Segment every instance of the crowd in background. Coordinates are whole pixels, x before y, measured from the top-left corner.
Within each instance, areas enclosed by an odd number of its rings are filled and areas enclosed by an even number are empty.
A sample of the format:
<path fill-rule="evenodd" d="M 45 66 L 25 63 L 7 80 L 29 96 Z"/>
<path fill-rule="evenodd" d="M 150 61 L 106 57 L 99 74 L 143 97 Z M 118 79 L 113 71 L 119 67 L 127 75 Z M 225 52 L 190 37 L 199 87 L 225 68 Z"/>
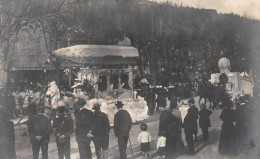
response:
<path fill-rule="evenodd" d="M 78 98 L 74 104 L 74 109 L 75 121 L 71 118 L 70 113 L 66 108 L 63 98 L 59 100 L 54 119 L 44 116 L 44 108 L 46 103 L 41 100 L 46 92 L 46 87 L 36 84 L 37 85 L 16 88 L 2 89 L 1 94 L 1 108 L 0 121 L 1 127 L 7 129 L 1 129 L 1 143 L 6 144 L 5 149 L 1 149 L 1 154 L 10 158 L 15 158 L 15 149 L 14 124 L 8 120 L 23 115 L 27 115 L 30 119 L 26 122 L 31 141 L 34 159 L 38 159 L 40 148 L 44 159 L 48 159 L 48 145 L 51 132 L 53 132 L 56 140 L 59 158 L 70 158 L 70 136 L 75 130 L 79 150 L 80 158 L 92 158 L 92 154 L 90 148 L 90 142 L 93 141 L 95 146 L 97 158 L 108 158 L 109 139 L 110 127 L 108 119 L 106 115 L 100 111 L 100 104 L 96 103 L 93 106 L 94 113 L 84 108 L 86 101 Z M 185 98 L 179 96 L 174 89 L 170 90 L 160 85 L 155 88 L 150 88 L 147 84 L 142 89 L 142 94 L 147 102 L 149 110 L 149 115 L 154 115 L 155 111 L 159 111 L 161 106 L 164 111 L 160 111 L 157 148 L 157 154 L 149 154 L 151 138 L 148 127 L 144 122 L 140 126 L 141 132 L 137 140 L 141 143 L 141 148 L 144 158 L 152 158 L 157 155 L 161 158 L 172 158 L 184 154 L 193 155 L 197 153 L 194 146 L 194 142 L 197 142 L 198 124 L 202 131 L 202 142 L 206 141 L 210 139 L 210 133 L 208 129 L 211 125 L 210 116 L 213 112 L 207 108 L 204 103 L 199 106 L 195 104 L 193 97 L 188 100 L 179 100 Z M 219 144 L 219 153 L 223 155 L 231 155 L 239 153 L 249 145 L 253 146 L 252 135 L 251 128 L 252 130 L 252 115 L 255 104 L 251 96 L 247 95 L 242 96 L 232 101 L 230 97 L 226 94 L 219 105 L 222 110 L 220 118 L 223 122 L 220 135 Z M 118 140 L 120 159 L 126 159 L 126 149 L 129 139 L 129 134 L 132 124 L 132 120 L 128 112 L 122 109 L 124 104 L 120 100 L 115 104 L 119 111 L 114 118 L 114 132 Z M 24 91 L 26 95 L 36 93 L 40 97 L 38 102 L 32 102 L 29 95 L 28 103 L 19 101 Z M 182 138 L 182 127 L 184 130 L 184 134 L 188 148 L 186 153 L 184 146 L 184 142 Z M 169 109 L 167 105 L 166 98 L 170 101 Z M 53 119 L 53 124 L 50 123 Z"/>

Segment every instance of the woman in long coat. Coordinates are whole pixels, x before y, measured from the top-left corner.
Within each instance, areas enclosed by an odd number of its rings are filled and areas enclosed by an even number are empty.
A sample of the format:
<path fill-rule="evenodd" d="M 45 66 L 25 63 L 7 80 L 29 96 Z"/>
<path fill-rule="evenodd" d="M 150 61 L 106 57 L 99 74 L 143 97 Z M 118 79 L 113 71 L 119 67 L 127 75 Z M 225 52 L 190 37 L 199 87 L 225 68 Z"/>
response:
<path fill-rule="evenodd" d="M 178 138 L 177 129 L 177 121 L 172 114 L 170 110 L 166 110 L 166 109 L 162 111 L 159 118 L 159 132 L 165 132 L 166 134 L 166 158 L 167 158 L 171 159 L 176 153 L 177 147 L 176 149 L 177 136 Z"/>
<path fill-rule="evenodd" d="M 231 100 L 228 100 L 222 103 L 224 108 L 220 116 L 220 119 L 223 121 L 222 128 L 220 136 L 219 144 L 219 148 L 218 150 L 220 154 L 225 155 L 231 155 L 235 153 L 236 153 L 235 142 L 236 144 L 235 135 L 235 127 L 233 122 L 235 121 L 235 111 L 232 109 L 231 108 L 233 104 Z"/>

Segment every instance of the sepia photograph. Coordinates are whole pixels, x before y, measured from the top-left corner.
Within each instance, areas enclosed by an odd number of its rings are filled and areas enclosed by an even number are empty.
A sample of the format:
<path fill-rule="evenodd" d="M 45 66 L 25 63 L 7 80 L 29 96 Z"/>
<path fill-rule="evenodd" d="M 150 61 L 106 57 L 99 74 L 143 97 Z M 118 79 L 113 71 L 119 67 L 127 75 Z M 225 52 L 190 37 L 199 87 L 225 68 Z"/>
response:
<path fill-rule="evenodd" d="M 260 159 L 260 0 L 0 0 L 0 159 Z"/>

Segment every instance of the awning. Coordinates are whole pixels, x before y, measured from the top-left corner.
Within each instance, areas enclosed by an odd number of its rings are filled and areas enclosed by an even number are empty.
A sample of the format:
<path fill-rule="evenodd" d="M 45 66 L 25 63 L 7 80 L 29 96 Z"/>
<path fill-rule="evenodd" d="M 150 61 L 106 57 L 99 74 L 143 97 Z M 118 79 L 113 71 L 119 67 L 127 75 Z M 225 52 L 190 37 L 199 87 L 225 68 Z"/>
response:
<path fill-rule="evenodd" d="M 106 45 L 105 45 L 77 45 L 69 47 L 63 48 L 53 51 L 53 54 L 58 58 L 62 60 L 68 61 L 79 64 L 92 65 L 109 65 L 132 64 L 136 64 L 136 61 L 139 56 L 138 51 L 136 48 L 129 46 Z"/>
<path fill-rule="evenodd" d="M 43 69 L 50 70 L 55 70 L 55 68 L 53 65 L 46 63 L 48 56 L 49 55 L 14 55 L 11 62 L 12 62 L 11 65 L 10 71 L 27 70 L 45 70 Z M 68 63 L 64 61 L 64 62 L 61 63 L 60 69 L 64 69 L 68 67 L 69 66 L 74 67 L 78 66 L 82 66 L 81 64 L 69 63 Z"/>

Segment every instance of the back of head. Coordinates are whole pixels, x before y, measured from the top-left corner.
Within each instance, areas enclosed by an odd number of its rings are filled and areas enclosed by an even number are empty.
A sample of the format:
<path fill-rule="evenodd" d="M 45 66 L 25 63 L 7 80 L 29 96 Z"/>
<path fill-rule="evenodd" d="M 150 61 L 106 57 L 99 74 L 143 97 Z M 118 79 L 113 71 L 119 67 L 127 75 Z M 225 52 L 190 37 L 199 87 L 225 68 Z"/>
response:
<path fill-rule="evenodd" d="M 45 107 L 43 106 L 41 106 L 37 108 L 37 112 L 40 113 L 44 113 Z"/>
<path fill-rule="evenodd" d="M 146 131 L 148 127 L 147 124 L 144 123 L 140 125 L 140 129 L 143 131 Z"/>
<path fill-rule="evenodd" d="M 201 107 L 202 109 L 206 109 L 206 107 L 205 103 L 201 103 Z"/>
<path fill-rule="evenodd" d="M 195 102 L 193 98 L 190 98 L 188 101 L 188 103 L 195 104 Z"/>

